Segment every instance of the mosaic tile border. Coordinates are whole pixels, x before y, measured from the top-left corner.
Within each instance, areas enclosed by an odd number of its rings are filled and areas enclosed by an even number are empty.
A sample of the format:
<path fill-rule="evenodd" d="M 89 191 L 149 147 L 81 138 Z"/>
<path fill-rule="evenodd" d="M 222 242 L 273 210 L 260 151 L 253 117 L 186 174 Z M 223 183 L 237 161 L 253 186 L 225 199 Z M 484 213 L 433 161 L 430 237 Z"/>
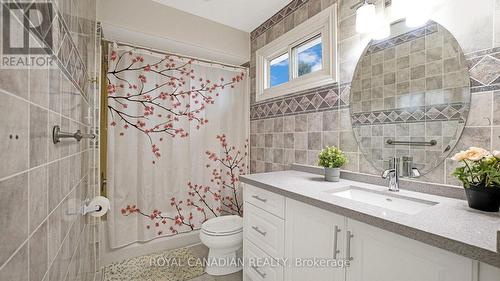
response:
<path fill-rule="evenodd" d="M 46 28 L 40 29 L 33 29 L 29 30 L 34 36 L 48 46 L 52 46 L 52 48 L 47 47 L 49 53 L 60 67 L 60 68 L 80 92 L 83 97 L 88 101 L 88 96 L 86 90 L 89 82 L 87 78 L 88 77 L 88 72 L 84 62 L 72 37 L 71 32 L 63 18 L 63 17 L 56 4 L 52 3 L 51 5 L 52 11 L 49 12 L 53 15 L 51 25 Z M 33 25 L 35 25 L 30 18 L 24 17 L 22 18 L 28 21 Z M 79 28 L 81 31 L 81 24 L 77 19 L 73 19 L 78 22 Z M 41 3 L 34 2 L 30 5 L 36 5 Z"/>
<path fill-rule="evenodd" d="M 430 34 L 434 33 L 438 31 L 438 26 L 435 22 L 431 22 L 425 26 L 417 29 L 397 36 L 392 38 L 382 40 L 381 42 L 373 44 L 367 49 L 366 54 L 371 54 L 382 51 L 386 49 L 391 48 L 404 43 L 409 42 Z"/>
<path fill-rule="evenodd" d="M 285 18 L 306 3 L 310 1 L 308 0 L 294 0 L 288 4 L 283 8 L 271 17 L 250 33 L 250 40 L 252 41 L 260 35 L 264 33 L 270 28 Z"/>
<path fill-rule="evenodd" d="M 263 119 L 286 115 L 294 115 L 308 112 L 329 110 L 341 107 L 347 107 L 349 103 L 350 83 L 343 84 L 339 87 L 337 83 L 334 84 L 302 91 L 285 96 L 259 102 L 252 104 L 250 108 L 251 120 Z M 471 88 L 471 93 L 500 90 L 500 47 L 472 53 L 465 55 L 470 74 Z"/>
<path fill-rule="evenodd" d="M 286 116 L 312 112 L 316 112 L 328 110 L 333 110 L 347 107 L 349 103 L 350 84 L 344 84 L 340 86 L 336 83 L 329 85 L 310 89 L 281 97 L 268 100 L 251 105 L 250 112 L 251 121 L 252 120 L 271 118 L 281 116 Z"/>
<path fill-rule="evenodd" d="M 465 55 L 470 74 L 471 88 L 471 93 L 500 90 L 500 47 L 483 50 Z"/>
<path fill-rule="evenodd" d="M 465 122 L 465 116 L 467 115 L 469 108 L 469 104 L 465 103 L 455 103 L 453 104 L 444 104 L 429 106 L 423 106 L 400 109 L 387 110 L 368 112 L 355 113 L 351 115 L 352 126 L 355 127 L 370 125 L 383 124 L 406 123 L 411 123 L 435 121 L 444 121 L 459 120 L 459 122 Z"/>

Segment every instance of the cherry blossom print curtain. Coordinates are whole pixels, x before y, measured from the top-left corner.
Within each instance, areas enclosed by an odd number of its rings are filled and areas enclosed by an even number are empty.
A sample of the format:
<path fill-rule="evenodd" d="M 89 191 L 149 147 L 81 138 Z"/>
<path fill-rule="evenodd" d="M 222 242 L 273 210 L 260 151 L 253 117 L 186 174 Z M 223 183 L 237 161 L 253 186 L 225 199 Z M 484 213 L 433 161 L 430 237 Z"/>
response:
<path fill-rule="evenodd" d="M 108 195 L 112 203 L 112 208 L 108 215 L 109 240 L 111 248 L 121 247 L 138 241 L 142 242 L 165 236 L 171 236 L 199 229 L 204 221 L 212 217 L 228 214 L 243 215 L 240 183 L 237 177 L 247 171 L 247 151 L 249 115 L 248 85 L 245 70 L 214 66 L 191 59 L 165 55 L 128 47 L 115 45 L 110 47 L 107 75 L 108 89 L 108 180 Z"/>

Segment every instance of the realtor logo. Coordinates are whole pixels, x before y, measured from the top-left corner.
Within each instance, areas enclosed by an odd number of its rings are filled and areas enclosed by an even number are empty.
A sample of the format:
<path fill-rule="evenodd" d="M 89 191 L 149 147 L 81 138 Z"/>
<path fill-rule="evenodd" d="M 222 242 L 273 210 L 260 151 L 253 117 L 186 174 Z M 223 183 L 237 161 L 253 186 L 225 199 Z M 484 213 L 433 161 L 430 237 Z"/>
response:
<path fill-rule="evenodd" d="M 2 0 L 2 30 L 2 48 L 0 64 L 0 68 L 24 68 L 28 67 L 37 68 L 37 67 L 44 68 L 52 65 L 52 57 L 50 56 L 52 45 L 52 34 L 51 25 L 53 18 L 53 12 L 52 3 L 42 2 L 14 2 Z"/>

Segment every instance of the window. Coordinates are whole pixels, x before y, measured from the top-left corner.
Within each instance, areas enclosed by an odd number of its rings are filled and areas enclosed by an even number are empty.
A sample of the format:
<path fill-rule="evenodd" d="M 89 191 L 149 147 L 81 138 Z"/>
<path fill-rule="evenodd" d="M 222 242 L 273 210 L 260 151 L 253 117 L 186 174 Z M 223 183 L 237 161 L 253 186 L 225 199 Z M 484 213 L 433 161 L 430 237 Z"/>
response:
<path fill-rule="evenodd" d="M 321 12 L 260 49 L 256 53 L 256 87 L 257 93 L 256 100 L 258 101 L 331 83 L 336 81 L 336 44 L 335 37 L 336 31 L 335 27 L 336 5 Z"/>
<path fill-rule="evenodd" d="M 297 71 L 296 76 L 299 77 L 322 69 L 322 45 L 321 36 L 320 36 L 300 45 L 294 48 L 295 57 L 297 62 Z"/>
<path fill-rule="evenodd" d="M 288 53 L 286 53 L 270 61 L 270 72 L 269 70 L 270 75 L 269 82 L 269 86 L 272 87 L 285 83 L 289 81 L 289 60 Z"/>

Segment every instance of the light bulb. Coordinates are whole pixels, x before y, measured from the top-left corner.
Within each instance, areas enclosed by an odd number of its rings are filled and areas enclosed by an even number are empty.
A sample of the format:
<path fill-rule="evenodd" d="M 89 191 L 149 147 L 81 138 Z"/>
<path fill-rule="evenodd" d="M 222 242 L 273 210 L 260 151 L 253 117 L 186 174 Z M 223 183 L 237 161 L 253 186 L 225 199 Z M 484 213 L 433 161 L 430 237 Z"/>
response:
<path fill-rule="evenodd" d="M 372 31 L 374 27 L 374 23 L 376 19 L 376 12 L 375 5 L 366 3 L 365 4 L 359 7 L 356 12 L 356 31 L 359 33 L 367 33 Z"/>

